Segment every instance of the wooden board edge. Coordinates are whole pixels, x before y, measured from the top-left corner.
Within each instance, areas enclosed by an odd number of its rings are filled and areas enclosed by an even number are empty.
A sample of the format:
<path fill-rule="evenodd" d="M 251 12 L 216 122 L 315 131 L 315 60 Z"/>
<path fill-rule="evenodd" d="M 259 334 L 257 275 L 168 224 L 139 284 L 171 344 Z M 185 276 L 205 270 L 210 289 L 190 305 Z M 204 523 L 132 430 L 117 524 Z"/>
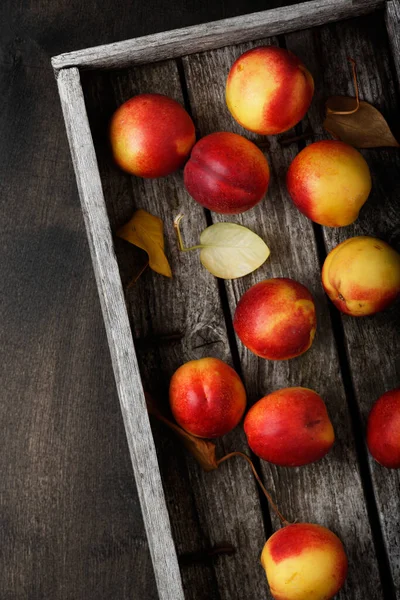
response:
<path fill-rule="evenodd" d="M 160 600 L 184 600 L 184 596 L 176 551 L 173 540 L 154 443 L 151 430 L 119 272 L 114 250 L 101 182 L 78 69 L 72 68 L 61 71 L 57 79 L 58 87 L 89 243 L 103 314 L 115 377 L 131 458 Z"/>
<path fill-rule="evenodd" d="M 384 7 L 385 0 L 312 0 L 294 5 L 272 9 L 256 13 L 146 36 L 58 55 L 52 58 L 52 65 L 56 73 L 61 69 L 73 67 L 86 68 L 122 68 L 129 65 L 148 63 L 226 46 L 316 26 L 339 20 L 362 15 Z"/>
<path fill-rule="evenodd" d="M 385 7 L 385 22 L 392 54 L 397 76 L 397 82 L 400 87 L 400 0 L 387 0 Z"/>

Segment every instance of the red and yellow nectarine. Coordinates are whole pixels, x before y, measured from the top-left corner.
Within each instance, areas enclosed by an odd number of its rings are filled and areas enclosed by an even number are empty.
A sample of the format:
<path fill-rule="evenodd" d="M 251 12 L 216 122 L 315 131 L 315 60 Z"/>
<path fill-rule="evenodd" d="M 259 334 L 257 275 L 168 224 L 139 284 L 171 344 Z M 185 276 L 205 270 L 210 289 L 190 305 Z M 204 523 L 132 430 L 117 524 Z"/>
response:
<path fill-rule="evenodd" d="M 365 236 L 358 236 L 346 240 L 334 248 L 328 255 L 325 260 L 322 271 L 322 281 L 325 291 L 336 307 L 344 313 L 354 316 L 360 316 L 371 315 L 384 309 L 394 302 L 400 293 L 400 255 L 388 244 L 376 238 Z"/>
<path fill-rule="evenodd" d="M 295 126 L 305 115 L 311 102 L 314 90 L 313 78 L 302 62 L 292 53 L 282 48 L 271 46 L 263 46 L 248 51 L 241 55 L 235 62 L 229 72 L 226 87 L 226 100 L 228 108 L 234 118 L 245 128 L 254 132 L 265 135 L 271 135 L 281 133 Z"/>
<path fill-rule="evenodd" d="M 289 278 L 276 278 L 263 281 L 251 287 L 241 298 L 236 309 L 233 322 L 236 333 L 244 345 L 257 355 L 270 360 L 284 360 L 299 356 L 310 348 L 316 331 L 316 315 L 314 302 L 312 296 L 305 286 Z"/>
<path fill-rule="evenodd" d="M 370 452 L 374 459 L 384 467 L 397 469 L 400 468 L 400 387 L 384 393 L 375 403 L 369 415 L 367 430 L 367 444 Z"/>
<path fill-rule="evenodd" d="M 165 176 L 182 167 L 195 141 L 195 129 L 191 118 L 184 108 L 176 101 L 166 96 L 158 94 L 141 94 L 132 98 L 120 106 L 113 115 L 110 126 L 110 140 L 115 161 L 121 168 L 130 173 L 145 178 L 152 178 Z"/>
<path fill-rule="evenodd" d="M 265 570 L 272 595 L 276 600 L 330 600 L 341 589 L 347 576 L 348 564 L 346 553 L 340 540 L 333 532 L 326 528 L 315 524 L 307 523 L 297 523 L 284 527 L 276 532 L 269 538 L 264 547 L 261 558 L 261 563 Z"/>
<path fill-rule="evenodd" d="M 357 219 L 360 209 L 368 198 L 371 188 L 371 177 L 368 165 L 362 155 L 353 147 L 340 141 L 332 140 L 323 140 L 311 144 L 302 150 L 295 158 L 289 168 L 287 175 L 287 185 L 288 191 L 294 203 L 300 211 L 313 221 L 325 226 L 336 227 L 349 225 Z"/>
<path fill-rule="evenodd" d="M 299 466 L 315 462 L 327 454 L 334 442 L 334 431 L 323 399 L 315 391 L 297 386 L 278 390 L 266 396 L 254 404 L 247 414 L 244 423 L 244 428 L 250 448 L 259 458 L 280 466 Z"/>
<path fill-rule="evenodd" d="M 194 199 L 203 206 L 217 213 L 230 214 L 241 213 L 255 206 L 263 197 L 267 190 L 270 176 L 268 162 L 259 148 L 249 140 L 237 134 L 226 132 L 218 132 L 203 137 L 193 148 L 191 156 L 184 169 L 184 182 L 187 190 Z"/>
<path fill-rule="evenodd" d="M 237 426 L 243 415 L 246 404 L 246 393 L 240 377 L 228 364 L 216 358 L 204 358 L 184 363 L 174 374 L 170 383 L 169 397 L 171 409 L 174 417 L 179 425 L 188 432 L 198 437 L 211 438 L 222 436 Z"/>

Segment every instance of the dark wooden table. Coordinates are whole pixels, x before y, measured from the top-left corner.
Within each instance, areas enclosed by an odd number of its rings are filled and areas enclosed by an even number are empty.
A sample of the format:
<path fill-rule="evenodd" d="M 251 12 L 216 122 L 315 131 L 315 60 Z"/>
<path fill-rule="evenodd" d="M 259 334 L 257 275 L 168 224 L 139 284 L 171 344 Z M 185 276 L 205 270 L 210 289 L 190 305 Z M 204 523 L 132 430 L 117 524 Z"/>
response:
<path fill-rule="evenodd" d="M 19 3 L 3 0 L 0 9 L 0 156 L 0 185 L 2 202 L 1 331 L 2 402 L 0 406 L 1 448 L 0 473 L 0 600 L 104 600 L 156 600 L 157 596 L 111 367 L 109 355 L 58 97 L 49 58 L 61 52 L 292 3 L 288 0 L 250 1 L 241 0 L 167 3 L 161 0 L 133 3 L 122 0 L 110 2 L 48 0 L 44 2 Z M 376 550 L 382 552 L 380 568 L 385 598 L 395 598 L 374 502 L 369 501 Z M 313 47 L 304 43 L 310 54 L 308 61 L 313 64 Z M 375 357 L 376 370 L 384 358 Z M 366 496 L 373 498 L 372 489 L 365 489 Z M 349 372 L 346 389 L 352 389 Z M 293 45 L 303 40 L 293 37 Z M 365 459 L 361 470 L 368 469 Z"/>

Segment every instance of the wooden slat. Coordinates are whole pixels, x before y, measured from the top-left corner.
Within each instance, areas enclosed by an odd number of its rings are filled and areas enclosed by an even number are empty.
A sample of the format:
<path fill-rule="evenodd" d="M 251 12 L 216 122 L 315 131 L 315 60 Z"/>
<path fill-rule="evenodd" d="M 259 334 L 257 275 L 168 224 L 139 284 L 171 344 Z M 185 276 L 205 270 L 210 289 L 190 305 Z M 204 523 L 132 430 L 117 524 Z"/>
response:
<path fill-rule="evenodd" d="M 52 58 L 52 63 L 55 70 L 73 66 L 81 68 L 120 68 L 134 64 L 148 63 L 221 47 L 230 44 L 243 42 L 283 33 L 368 13 L 384 5 L 384 0 L 313 0 L 290 6 L 282 7 L 248 15 L 180 29 L 134 39 L 63 54 Z"/>
<path fill-rule="evenodd" d="M 184 599 L 180 574 L 161 482 L 153 439 L 151 433 L 142 387 L 118 269 L 113 249 L 111 235 L 92 138 L 87 118 L 78 70 L 74 68 L 60 72 L 58 79 L 58 87 L 80 195 L 89 242 L 103 313 L 118 392 L 141 506 L 160 599 L 171 600 Z"/>
<path fill-rule="evenodd" d="M 393 59 L 397 74 L 397 81 L 400 86 L 400 0 L 390 0 L 386 2 L 385 9 L 385 21 L 392 53 Z"/>
<path fill-rule="evenodd" d="M 271 185 L 266 198 L 260 205 L 238 217 L 211 214 L 214 221 L 234 221 L 249 227 L 261 236 L 271 248 L 271 256 L 265 265 L 255 273 L 241 279 L 226 283 L 226 287 L 232 314 L 241 295 L 253 284 L 267 277 L 289 276 L 305 284 L 312 292 L 316 300 L 318 315 L 318 332 L 312 348 L 303 356 L 289 361 L 277 362 L 263 360 L 248 352 L 239 341 L 240 360 L 252 402 L 271 391 L 282 387 L 301 385 L 315 389 L 325 399 L 335 430 L 337 439 L 334 448 L 326 458 L 316 464 L 296 469 L 278 468 L 262 462 L 262 468 L 266 483 L 288 518 L 320 523 L 334 530 L 344 542 L 350 561 L 350 568 L 347 583 L 338 597 L 358 600 L 382 598 L 377 563 L 356 456 L 349 417 L 327 302 L 320 283 L 320 269 L 312 224 L 292 205 L 285 188 L 285 174 L 298 149 L 281 147 L 276 137 L 269 137 L 270 146 L 267 156 L 271 166 Z M 224 95 L 225 82 L 230 66 L 241 53 L 256 44 L 247 44 L 183 58 L 193 115 L 202 135 L 218 130 L 234 131 L 254 140 L 261 139 L 238 126 L 230 116 L 225 104 Z M 273 517 L 275 528 L 279 524 Z"/>
<path fill-rule="evenodd" d="M 374 104 L 394 127 L 398 122 L 399 101 L 391 69 L 389 48 L 385 42 L 385 28 L 382 16 L 378 19 L 370 16 L 344 24 L 325 27 L 316 32 L 307 31 L 287 36 L 288 48 L 303 55 L 316 79 L 316 95 L 308 117 L 314 131 L 318 136 L 329 137 L 322 129 L 322 109 L 327 96 L 337 94 L 354 95 L 351 70 L 346 57 L 350 56 L 356 60 L 360 92 L 360 97 Z M 398 306 L 369 318 L 342 317 L 348 359 L 351 371 L 355 396 L 362 419 L 363 430 L 373 403 L 382 393 L 399 385 L 400 377 L 400 342 L 398 333 L 400 329 L 400 318 Z M 352 225 L 345 228 L 322 228 L 327 252 L 343 240 L 358 235 L 372 235 L 385 240 L 400 250 L 399 207 L 400 183 L 400 153 L 394 149 L 372 149 L 362 151 L 371 169 L 373 180 L 372 192 L 357 221 Z M 400 472 L 382 468 L 370 458 L 369 462 L 379 515 L 396 591 L 400 595 L 400 532 L 398 522 L 400 510 Z"/>
<path fill-rule="evenodd" d="M 107 145 L 107 123 L 115 107 L 136 93 L 145 92 L 163 93 L 183 102 L 177 66 L 173 61 L 109 74 L 108 88 L 102 75 L 86 74 L 92 81 L 90 114 L 93 118 L 92 127 L 98 126 L 95 136 L 106 200 L 114 228 L 128 219 L 136 208 L 142 208 L 162 218 L 165 224 L 166 249 L 172 266 L 174 278 L 170 280 L 148 270 L 128 292 L 127 299 L 135 339 L 181 332 L 182 340 L 173 343 L 138 345 L 138 356 L 144 386 L 165 401 L 170 377 L 176 368 L 186 361 L 210 355 L 232 362 L 216 279 L 202 267 L 197 253 L 181 255 L 177 249 L 172 223 L 174 215 L 181 211 L 186 215 L 182 226 L 188 233 L 188 242 L 198 240 L 201 232 L 207 225 L 204 211 L 188 197 L 184 190 L 181 172 L 163 179 L 145 180 L 125 175 L 112 164 Z M 257 489 L 248 465 L 239 459 L 225 464 L 216 472 L 205 474 L 178 442 L 162 427 L 155 426 L 154 431 L 166 496 L 179 555 L 196 553 L 225 540 L 236 546 L 236 556 L 221 556 L 212 563 L 188 565 L 182 568 L 186 600 L 241 600 L 261 597 L 265 590 L 265 578 L 259 563 L 260 552 L 265 541 L 265 534 Z M 247 450 L 243 431 L 240 427 L 217 443 L 219 457 L 231 450 Z M 127 266 L 131 249 L 126 243 L 116 241 L 119 263 L 124 272 L 124 278 L 128 279 Z M 93 88 L 99 78 L 104 81 L 97 88 L 93 99 Z"/>

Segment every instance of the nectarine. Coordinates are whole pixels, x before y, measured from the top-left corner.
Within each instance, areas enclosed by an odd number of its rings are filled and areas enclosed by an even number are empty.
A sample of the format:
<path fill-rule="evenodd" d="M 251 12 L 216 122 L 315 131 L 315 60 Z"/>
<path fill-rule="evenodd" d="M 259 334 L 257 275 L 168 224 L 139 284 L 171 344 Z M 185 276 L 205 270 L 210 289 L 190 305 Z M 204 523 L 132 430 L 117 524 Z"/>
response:
<path fill-rule="evenodd" d="M 367 430 L 367 442 L 369 450 L 374 459 L 384 467 L 397 469 L 400 468 L 400 387 L 384 393 L 375 403 L 369 415 Z"/>
<path fill-rule="evenodd" d="M 261 563 L 265 570 L 272 595 L 276 600 L 330 600 L 341 589 L 347 576 L 348 564 L 346 553 L 340 540 L 333 532 L 326 528 L 315 524 L 305 523 L 297 523 L 284 527 L 276 532 L 269 538 L 264 547 L 261 558 Z"/>
<path fill-rule="evenodd" d="M 371 177 L 368 164 L 360 153 L 351 146 L 340 141 L 332 140 L 323 140 L 309 145 L 298 154 L 290 165 L 287 175 L 287 188 L 294 203 L 300 211 L 313 221 L 325 226 L 336 227 L 349 225 L 357 219 L 360 209 L 368 198 L 371 188 Z"/>
<path fill-rule="evenodd" d="M 316 331 L 316 315 L 314 301 L 306 287 L 296 281 L 286 278 L 276 278 L 263 281 L 251 287 L 242 297 L 237 306 L 234 317 L 234 328 L 242 343 L 250 350 L 261 357 L 272 360 L 283 360 L 295 357 L 300 355 L 310 348 Z"/>
<path fill-rule="evenodd" d="M 301 466 L 321 459 L 330 449 L 334 442 L 334 431 L 323 399 L 315 391 L 297 386 L 278 390 L 266 396 L 254 404 L 247 414 L 244 423 L 244 428 L 250 448 L 260 458 L 277 465 L 284 466 Z"/>
<path fill-rule="evenodd" d="M 141 94 L 132 98 L 120 106 L 114 114 L 110 126 L 110 140 L 115 161 L 121 168 L 130 173 L 145 178 L 152 178 L 165 176 L 182 167 L 195 141 L 195 128 L 189 115 L 183 107 L 176 101 L 166 96 L 158 94 Z"/>
<path fill-rule="evenodd" d="M 259 148 L 249 140 L 237 134 L 226 132 L 218 132 L 203 137 L 193 148 L 191 156 L 184 169 L 184 182 L 187 190 L 194 199 L 203 206 L 217 213 L 230 214 L 242 213 L 256 205 L 263 197 L 267 190 L 270 176 L 268 162 Z"/>
<path fill-rule="evenodd" d="M 376 238 L 364 236 L 358 236 L 346 240 L 334 248 L 328 255 L 325 260 L 322 271 L 322 281 L 324 289 L 336 307 L 344 313 L 354 316 L 363 316 L 373 314 L 384 309 L 394 302 L 400 293 L 400 255 L 386 243 Z"/>
<path fill-rule="evenodd" d="M 248 51 L 241 55 L 235 62 L 229 72 L 226 87 L 226 101 L 229 110 L 238 123 L 247 129 L 260 134 L 269 135 L 281 133 L 295 126 L 305 115 L 311 102 L 314 90 L 313 78 L 302 62 L 292 53 L 282 48 L 271 46 L 263 46 Z"/>
<path fill-rule="evenodd" d="M 199 437 L 212 438 L 224 435 L 237 426 L 243 415 L 246 404 L 246 393 L 240 377 L 228 364 L 216 358 L 204 358 L 184 363 L 174 374 L 171 380 L 169 394 L 170 404 L 173 415 L 179 425 L 188 432 Z"/>

